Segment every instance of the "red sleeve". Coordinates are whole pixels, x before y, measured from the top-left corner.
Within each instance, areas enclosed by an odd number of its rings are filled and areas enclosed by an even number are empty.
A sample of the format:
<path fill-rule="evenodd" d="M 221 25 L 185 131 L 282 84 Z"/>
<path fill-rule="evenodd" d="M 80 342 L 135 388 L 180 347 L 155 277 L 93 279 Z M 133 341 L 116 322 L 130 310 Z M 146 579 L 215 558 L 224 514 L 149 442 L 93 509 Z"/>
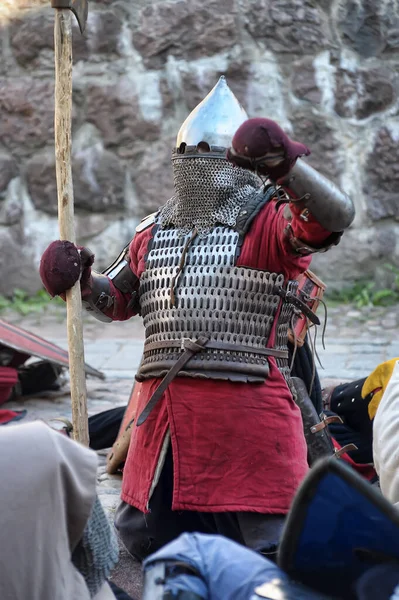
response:
<path fill-rule="evenodd" d="M 285 205 L 277 205 L 273 200 L 265 206 L 254 220 L 248 232 L 245 237 L 237 265 L 278 273 L 283 273 L 287 279 L 294 279 L 309 267 L 311 260 L 311 256 L 304 256 L 296 253 L 290 244 L 286 231 L 288 222 L 284 215 Z"/>
<path fill-rule="evenodd" d="M 148 243 L 151 237 L 151 226 L 135 236 L 132 241 L 129 248 L 129 265 L 133 273 L 139 278 L 144 270 L 145 266 L 145 256 L 147 249 Z M 138 313 L 137 307 L 129 306 L 131 299 L 131 295 L 123 293 L 115 287 L 110 279 L 111 293 L 114 299 L 113 306 L 103 312 L 114 321 L 122 321 L 127 320 Z"/>

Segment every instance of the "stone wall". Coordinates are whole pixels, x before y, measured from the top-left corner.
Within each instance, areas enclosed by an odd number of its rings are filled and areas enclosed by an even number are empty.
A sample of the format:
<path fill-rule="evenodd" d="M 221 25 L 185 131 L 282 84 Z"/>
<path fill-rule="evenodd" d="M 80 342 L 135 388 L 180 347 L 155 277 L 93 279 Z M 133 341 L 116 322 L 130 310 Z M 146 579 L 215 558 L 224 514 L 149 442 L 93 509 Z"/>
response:
<path fill-rule="evenodd" d="M 163 203 L 172 192 L 170 154 L 180 123 L 223 74 L 250 115 L 274 117 L 292 135 L 312 148 L 311 162 L 352 194 L 358 208 L 355 223 L 337 248 L 315 259 L 315 270 L 330 284 L 340 285 L 353 277 L 374 276 L 383 262 L 399 263 L 398 231 L 399 140 L 398 99 L 399 47 L 399 0 L 105 0 L 98 2 L 91 0 L 88 27 L 83 38 L 75 27 L 74 44 L 74 183 L 78 242 L 89 245 L 97 254 L 97 266 L 104 267 L 130 238 L 139 219 Z M 47 0 L 2 0 L 0 11 L 0 257 L 1 272 L 0 294 L 17 287 L 33 291 L 40 287 L 37 271 L 40 255 L 50 240 L 57 238 L 56 197 L 53 138 L 53 14 Z"/>

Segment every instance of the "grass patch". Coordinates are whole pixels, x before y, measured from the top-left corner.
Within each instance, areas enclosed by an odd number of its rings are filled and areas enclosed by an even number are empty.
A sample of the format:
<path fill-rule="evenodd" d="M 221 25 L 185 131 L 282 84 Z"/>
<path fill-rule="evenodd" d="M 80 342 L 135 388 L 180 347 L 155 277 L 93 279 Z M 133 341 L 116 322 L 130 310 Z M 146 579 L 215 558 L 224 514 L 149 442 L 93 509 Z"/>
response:
<path fill-rule="evenodd" d="M 63 306 L 64 302 L 58 297 L 52 299 L 45 290 L 39 290 L 35 295 L 30 295 L 22 290 L 15 289 L 11 298 L 7 298 L 1 295 L 0 296 L 0 314 L 9 311 L 13 311 L 25 316 L 34 313 L 42 312 L 44 310 L 50 305 Z"/>
<path fill-rule="evenodd" d="M 336 291 L 326 291 L 326 298 L 327 302 L 333 305 L 343 304 L 351 304 L 359 308 L 370 307 L 374 306 L 379 307 L 386 307 L 393 306 L 399 303 L 399 269 L 393 265 L 387 264 L 383 266 L 385 270 L 390 272 L 390 278 L 393 280 L 389 287 L 382 288 L 377 286 L 377 283 L 369 280 L 358 280 L 352 285 Z"/>

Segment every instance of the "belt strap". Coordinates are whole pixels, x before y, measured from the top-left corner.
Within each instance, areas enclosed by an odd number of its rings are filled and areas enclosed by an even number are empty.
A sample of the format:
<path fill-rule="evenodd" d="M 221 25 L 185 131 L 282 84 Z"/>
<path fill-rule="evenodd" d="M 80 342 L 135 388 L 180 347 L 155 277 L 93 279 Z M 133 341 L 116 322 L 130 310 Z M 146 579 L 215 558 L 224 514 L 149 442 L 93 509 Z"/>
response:
<path fill-rule="evenodd" d="M 182 354 L 173 366 L 164 377 L 161 382 L 152 395 L 150 399 L 137 420 L 137 426 L 143 424 L 162 396 L 169 385 L 193 355 L 203 350 L 207 344 L 209 338 L 205 336 L 200 336 L 195 342 L 187 338 L 183 339 L 179 344 L 184 350 L 183 354 Z"/>
<path fill-rule="evenodd" d="M 271 348 L 256 348 L 235 343 L 229 343 L 214 341 L 206 343 L 206 349 L 231 351 L 236 352 L 246 352 L 256 354 L 263 356 L 272 356 L 278 358 L 283 358 L 287 359 L 289 355 L 287 350 L 279 350 Z M 184 344 L 188 338 L 184 338 L 181 340 L 166 340 L 155 342 L 145 343 L 144 348 L 144 352 L 166 348 L 180 348 L 184 349 Z"/>
<path fill-rule="evenodd" d="M 329 424 L 338 423 L 342 424 L 343 420 L 338 415 L 326 416 L 322 413 L 320 422 L 310 428 L 311 433 L 316 433 L 326 428 Z"/>

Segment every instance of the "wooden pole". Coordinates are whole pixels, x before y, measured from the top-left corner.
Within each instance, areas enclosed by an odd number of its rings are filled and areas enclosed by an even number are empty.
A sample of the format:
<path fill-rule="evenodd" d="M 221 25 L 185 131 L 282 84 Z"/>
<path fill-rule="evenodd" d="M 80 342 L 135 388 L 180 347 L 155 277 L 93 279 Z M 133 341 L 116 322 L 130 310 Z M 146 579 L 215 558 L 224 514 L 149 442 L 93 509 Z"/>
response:
<path fill-rule="evenodd" d="M 55 48 L 55 148 L 60 239 L 76 243 L 74 220 L 74 203 L 71 161 L 72 107 L 72 15 L 69 9 L 56 9 L 54 34 Z M 66 294 L 67 316 L 67 327 L 69 358 L 73 432 L 74 439 L 87 446 L 89 445 L 87 401 L 84 355 L 82 309 L 80 282 L 78 281 Z"/>

